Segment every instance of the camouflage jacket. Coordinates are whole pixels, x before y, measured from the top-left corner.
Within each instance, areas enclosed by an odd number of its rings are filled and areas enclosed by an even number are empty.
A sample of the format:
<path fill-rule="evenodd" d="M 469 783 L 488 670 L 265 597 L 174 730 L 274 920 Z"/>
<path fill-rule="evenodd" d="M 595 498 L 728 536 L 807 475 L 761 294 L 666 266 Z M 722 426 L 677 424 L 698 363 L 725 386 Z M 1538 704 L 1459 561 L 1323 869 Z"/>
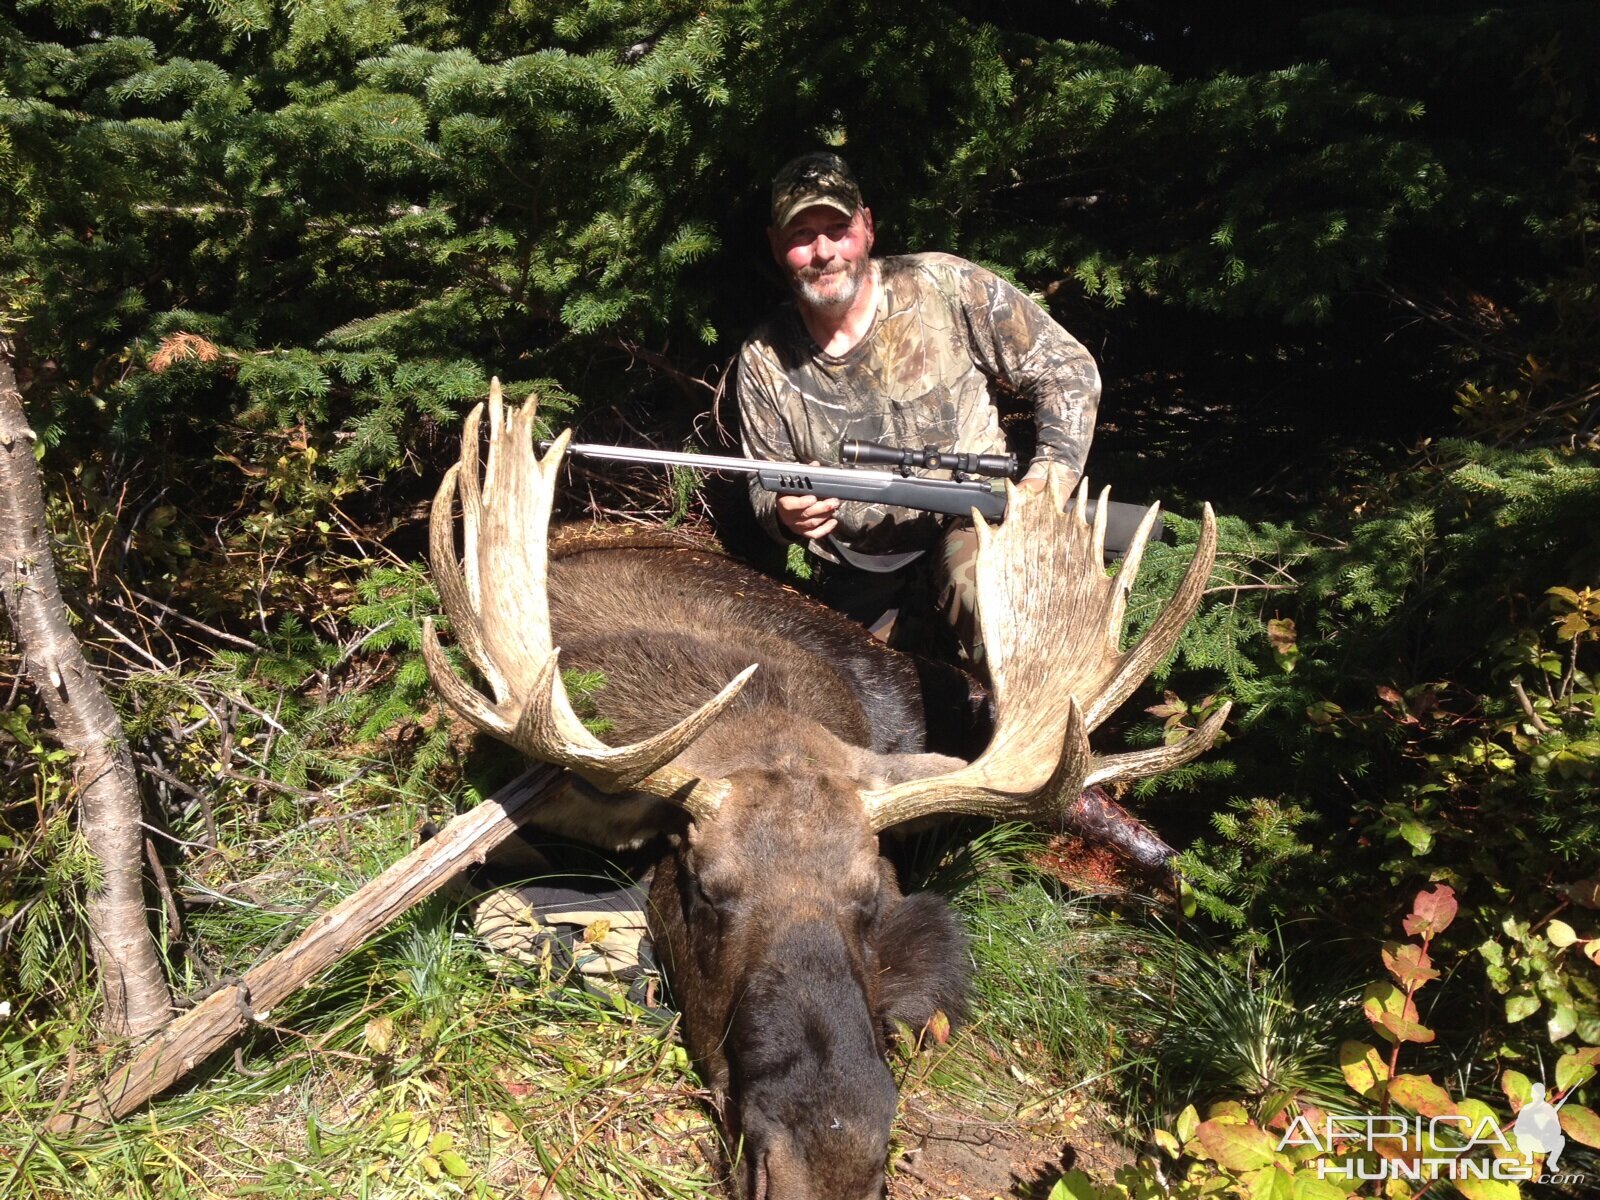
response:
<path fill-rule="evenodd" d="M 1004 386 L 1034 404 L 1038 449 L 1029 473 L 1038 475 L 1051 460 L 1081 474 L 1091 440 L 1100 389 L 1099 373 L 1088 351 L 1026 296 L 991 272 L 947 254 L 920 254 L 878 259 L 881 287 L 877 313 L 866 337 L 842 357 L 823 354 L 810 336 L 791 301 L 753 332 L 740 353 L 737 388 L 745 453 L 754 458 L 838 465 L 841 441 L 854 439 L 982 453 L 1005 453 L 1005 442 L 989 389 Z M 931 547 L 941 534 L 945 517 L 847 500 L 840 506 L 835 537 L 849 549 L 876 554 Z M 776 518 L 775 497 L 752 482 L 751 495 L 757 517 L 774 539 L 786 540 Z M 835 559 L 823 543 L 808 544 L 822 558 Z"/>

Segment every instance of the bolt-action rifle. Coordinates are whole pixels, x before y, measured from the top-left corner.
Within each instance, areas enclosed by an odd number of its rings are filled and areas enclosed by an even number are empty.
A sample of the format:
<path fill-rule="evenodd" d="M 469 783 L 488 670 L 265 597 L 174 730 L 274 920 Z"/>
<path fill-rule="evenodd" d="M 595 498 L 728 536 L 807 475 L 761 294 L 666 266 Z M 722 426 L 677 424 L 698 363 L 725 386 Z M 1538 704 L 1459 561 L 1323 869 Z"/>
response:
<path fill-rule="evenodd" d="M 932 446 L 918 451 L 869 442 L 845 441 L 840 450 L 845 462 L 885 464 L 893 470 L 859 466 L 828 467 L 797 463 L 574 442 L 567 447 L 569 454 L 609 461 L 727 472 L 753 477 L 764 490 L 780 495 L 805 495 L 889 505 L 963 517 L 975 510 L 994 523 L 1004 518 L 1007 501 L 997 481 L 1017 474 L 1015 455 L 982 455 L 941 451 Z M 1139 506 L 1110 501 L 1107 517 L 1107 553 L 1118 553 L 1126 547 L 1145 511 Z M 916 558 L 920 552 L 903 555 L 863 555 L 834 544 L 846 561 L 868 570 L 890 571 Z M 951 470 L 953 479 L 929 478 L 911 474 L 914 469 Z M 1098 504 L 1090 500 L 1088 518 L 1093 521 Z M 541 453 L 551 444 L 540 442 Z"/>

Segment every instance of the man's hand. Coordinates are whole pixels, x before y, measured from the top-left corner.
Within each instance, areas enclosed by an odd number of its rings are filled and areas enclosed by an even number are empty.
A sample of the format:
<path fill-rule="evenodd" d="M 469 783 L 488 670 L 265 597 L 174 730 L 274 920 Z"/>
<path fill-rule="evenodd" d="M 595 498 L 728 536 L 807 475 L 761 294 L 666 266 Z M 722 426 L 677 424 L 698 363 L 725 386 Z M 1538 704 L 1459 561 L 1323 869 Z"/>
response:
<path fill-rule="evenodd" d="M 1028 472 L 1016 485 L 1020 491 L 1036 493 L 1043 491 L 1046 486 L 1049 467 L 1036 460 Z M 1076 493 L 1080 477 L 1072 477 L 1070 485 L 1064 492 L 1070 497 Z"/>
<path fill-rule="evenodd" d="M 826 536 L 836 528 L 838 522 L 834 515 L 842 501 L 837 498 L 818 499 L 814 496 L 779 495 L 776 499 L 776 510 L 779 521 L 785 529 L 798 536 L 812 540 L 816 540 Z"/>

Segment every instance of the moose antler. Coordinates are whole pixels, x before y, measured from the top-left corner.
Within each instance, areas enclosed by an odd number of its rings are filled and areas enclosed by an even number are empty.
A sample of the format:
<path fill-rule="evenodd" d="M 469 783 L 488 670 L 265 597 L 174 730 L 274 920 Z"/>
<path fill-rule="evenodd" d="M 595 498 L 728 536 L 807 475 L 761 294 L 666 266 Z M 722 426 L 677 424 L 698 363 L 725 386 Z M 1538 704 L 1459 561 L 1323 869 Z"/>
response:
<path fill-rule="evenodd" d="M 605 792 L 641 791 L 678 804 L 700 820 L 715 814 L 728 786 L 670 765 L 728 705 L 757 667 L 749 666 L 709 701 L 670 728 L 636 744 L 612 748 L 591 733 L 574 712 L 559 672 L 559 650 L 552 645 L 547 588 L 547 541 L 556 477 L 571 431 L 561 433 L 541 460 L 534 444 L 535 403 L 506 407 L 498 379 L 490 384 L 488 464 L 479 477 L 480 403 L 466 419 L 460 463 L 448 470 L 433 501 L 430 524 L 430 558 L 441 601 L 459 645 L 490 686 L 492 700 L 463 681 L 450 666 L 430 618 L 423 626 L 423 649 L 430 676 L 445 700 L 471 723 L 535 759 L 566 767 Z M 462 512 L 463 562 L 458 564 L 452 508 L 459 494 Z"/>
<path fill-rule="evenodd" d="M 1209 577 L 1216 550 L 1215 518 L 1206 505 L 1198 547 L 1179 588 L 1139 643 L 1124 652 L 1118 650 L 1126 604 L 1159 507 L 1150 507 L 1115 578 L 1107 577 L 1103 568 L 1107 489 L 1092 527 L 1084 518 L 1089 493 L 1085 482 L 1068 510 L 1060 468 L 1052 468 L 1048 487 L 1039 493 L 1022 492 L 1008 483 L 1007 519 L 996 530 L 975 513 L 979 549 L 976 570 L 978 612 L 997 709 L 996 731 L 982 756 L 965 767 L 863 794 L 872 827 L 881 830 L 916 817 L 948 812 L 1044 822 L 1059 818 L 1085 786 L 1154 775 L 1189 761 L 1211 745 L 1230 709 L 1225 703 L 1185 740 L 1152 749 L 1116 755 L 1096 755 L 1090 748 L 1087 735 L 1127 698 L 1172 646 L 1195 610 Z"/>

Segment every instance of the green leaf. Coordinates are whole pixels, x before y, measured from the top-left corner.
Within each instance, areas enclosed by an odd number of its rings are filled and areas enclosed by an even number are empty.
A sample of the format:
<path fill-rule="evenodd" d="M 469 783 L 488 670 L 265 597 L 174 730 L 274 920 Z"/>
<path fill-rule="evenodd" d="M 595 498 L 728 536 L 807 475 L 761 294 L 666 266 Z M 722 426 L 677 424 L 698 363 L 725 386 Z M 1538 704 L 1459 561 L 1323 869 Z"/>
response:
<path fill-rule="evenodd" d="M 1573 944 L 1579 939 L 1575 930 L 1568 923 L 1558 920 L 1551 920 L 1546 927 L 1546 936 L 1552 944 L 1558 948 L 1564 948 Z"/>
<path fill-rule="evenodd" d="M 1419 1023 L 1415 1003 L 1391 983 L 1375 982 L 1365 988 L 1363 994 L 1363 1012 L 1379 1034 L 1389 1041 L 1426 1043 L 1434 1040 L 1434 1032 Z"/>
<path fill-rule="evenodd" d="M 1537 1012 L 1541 1005 L 1541 1000 L 1535 995 L 1528 992 L 1507 997 L 1505 1004 L 1505 1012 L 1508 1023 L 1514 1024 L 1523 1020 Z"/>
<path fill-rule="evenodd" d="M 1276 1158 L 1275 1141 L 1267 1132 L 1253 1125 L 1232 1123 L 1213 1119 L 1203 1123 L 1197 1128 L 1196 1139 L 1212 1159 L 1225 1169 L 1236 1173 L 1254 1170 L 1274 1163 Z"/>
<path fill-rule="evenodd" d="M 1487 1104 L 1469 1097 L 1458 1101 L 1456 1108 L 1458 1113 L 1469 1121 L 1471 1130 L 1475 1131 L 1483 1126 L 1484 1120 L 1491 1120 L 1503 1128 L 1509 1123 L 1504 1121 Z"/>
<path fill-rule="evenodd" d="M 1348 1193 L 1345 1189 L 1340 1188 L 1332 1179 L 1319 1179 L 1315 1167 L 1298 1170 L 1293 1177 L 1292 1200 L 1344 1200 Z"/>
<path fill-rule="evenodd" d="M 1376 1100 L 1381 1098 L 1384 1084 L 1388 1077 L 1387 1066 L 1377 1050 L 1369 1045 L 1354 1041 L 1344 1041 L 1339 1048 L 1339 1062 L 1341 1071 L 1347 1083 L 1352 1089 L 1365 1098 Z"/>
<path fill-rule="evenodd" d="M 1555 1070 L 1556 1089 L 1564 1093 L 1582 1086 L 1595 1076 L 1598 1062 L 1600 1062 L 1600 1047 L 1592 1047 L 1564 1055 L 1557 1062 Z"/>
<path fill-rule="evenodd" d="M 1468 1178 L 1454 1181 L 1454 1186 L 1469 1200 L 1520 1200 L 1520 1192 L 1517 1184 L 1511 1181 L 1490 1179 Z"/>
<path fill-rule="evenodd" d="M 1565 1003 L 1557 1003 L 1547 1020 L 1547 1032 L 1551 1042 L 1557 1042 L 1571 1035 L 1577 1026 L 1577 1014 L 1572 1005 Z"/>
<path fill-rule="evenodd" d="M 1066 1173 L 1052 1188 L 1048 1196 L 1048 1200 L 1101 1200 L 1099 1191 L 1086 1173 L 1080 1169 L 1075 1169 Z"/>
<path fill-rule="evenodd" d="M 1245 1179 L 1245 1193 L 1249 1200 L 1293 1200 L 1294 1194 L 1293 1176 L 1289 1171 L 1277 1165 L 1271 1165 L 1253 1173 Z"/>
<path fill-rule="evenodd" d="M 1420 820 L 1408 819 L 1399 824 L 1399 834 L 1412 847 L 1414 855 L 1419 856 L 1427 854 L 1432 847 L 1434 838 L 1431 828 Z"/>
<path fill-rule="evenodd" d="M 1189 1142 L 1194 1136 L 1199 1124 L 1199 1117 L 1194 1105 L 1190 1104 L 1183 1109 L 1178 1116 L 1175 1123 L 1175 1132 L 1180 1142 L 1185 1144 Z"/>
<path fill-rule="evenodd" d="M 1171 1132 L 1159 1128 L 1152 1131 L 1152 1139 L 1159 1148 L 1175 1159 L 1182 1155 L 1182 1147 L 1177 1137 Z"/>
<path fill-rule="evenodd" d="M 1198 898 L 1194 888 L 1188 881 L 1180 877 L 1178 883 L 1180 908 L 1185 918 L 1193 918 L 1198 910 Z"/>
<path fill-rule="evenodd" d="M 460 1154 L 455 1151 L 451 1150 L 438 1153 L 438 1162 L 450 1176 L 458 1179 L 467 1178 L 472 1174 L 472 1170 Z"/>
<path fill-rule="evenodd" d="M 1297 639 L 1296 625 L 1292 618 L 1276 618 L 1267 621 L 1266 628 L 1268 641 L 1272 648 L 1277 665 L 1286 673 L 1293 672 L 1300 654 Z"/>

